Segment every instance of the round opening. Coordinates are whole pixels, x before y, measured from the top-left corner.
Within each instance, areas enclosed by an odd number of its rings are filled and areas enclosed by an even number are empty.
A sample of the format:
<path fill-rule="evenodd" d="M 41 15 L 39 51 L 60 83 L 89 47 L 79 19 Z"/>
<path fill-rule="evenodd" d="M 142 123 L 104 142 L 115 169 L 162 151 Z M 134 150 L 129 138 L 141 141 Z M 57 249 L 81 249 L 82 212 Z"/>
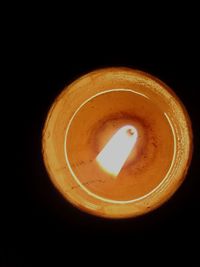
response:
<path fill-rule="evenodd" d="M 166 201 L 176 190 L 183 180 L 189 166 L 192 150 L 192 133 L 189 117 L 182 103 L 170 88 L 156 78 L 146 73 L 130 69 L 120 68 L 110 68 L 94 71 L 80 78 L 67 87 L 63 91 L 55 101 L 50 110 L 43 131 L 43 154 L 46 167 L 52 182 L 67 200 L 80 209 L 98 216 L 113 218 L 122 218 L 138 216 L 156 208 Z"/>

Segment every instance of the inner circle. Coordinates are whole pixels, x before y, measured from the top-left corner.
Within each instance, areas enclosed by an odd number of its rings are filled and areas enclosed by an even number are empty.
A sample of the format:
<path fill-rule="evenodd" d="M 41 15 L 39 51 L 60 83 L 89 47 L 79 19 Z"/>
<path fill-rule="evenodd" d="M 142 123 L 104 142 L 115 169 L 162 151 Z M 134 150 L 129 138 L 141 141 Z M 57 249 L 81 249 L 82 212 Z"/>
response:
<path fill-rule="evenodd" d="M 102 92 L 85 101 L 76 111 L 69 122 L 66 132 L 64 150 L 67 164 L 76 182 L 89 194 L 95 197 L 108 202 L 126 203 L 133 202 L 145 197 L 155 191 L 167 177 L 173 162 L 174 154 L 174 139 L 172 126 L 166 113 L 157 107 L 156 103 L 147 96 L 135 91 L 127 89 L 115 89 Z M 137 140 L 134 144 L 129 140 L 124 137 L 125 143 L 130 142 L 133 146 L 127 157 L 120 161 L 124 150 L 122 142 L 116 142 L 117 147 L 113 146 L 116 153 L 106 154 L 110 157 L 105 158 L 106 152 L 104 154 L 104 158 L 109 159 L 113 163 L 121 161 L 123 164 L 119 172 L 116 176 L 102 168 L 97 159 L 101 153 L 112 140 L 117 133 L 126 126 L 130 138 L 137 132 Z"/>

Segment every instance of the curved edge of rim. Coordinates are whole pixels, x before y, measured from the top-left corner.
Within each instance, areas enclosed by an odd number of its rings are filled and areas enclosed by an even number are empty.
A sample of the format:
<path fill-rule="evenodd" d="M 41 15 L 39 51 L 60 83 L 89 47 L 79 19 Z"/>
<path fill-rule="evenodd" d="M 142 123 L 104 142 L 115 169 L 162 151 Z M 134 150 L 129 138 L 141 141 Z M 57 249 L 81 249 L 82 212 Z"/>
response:
<path fill-rule="evenodd" d="M 66 85 L 62 91 L 58 95 L 52 104 L 47 114 L 47 117 L 44 123 L 42 130 L 41 150 L 44 164 L 48 175 L 52 183 L 63 197 L 75 207 L 79 209 L 81 212 L 85 212 L 93 216 L 108 219 L 126 219 L 135 218 L 144 215 L 153 211 L 161 206 L 169 200 L 179 188 L 184 181 L 187 175 L 190 165 L 192 159 L 193 149 L 193 136 L 192 125 L 191 120 L 184 104 L 172 89 L 158 78 L 153 75 L 143 71 L 126 67 L 109 67 L 105 68 L 101 68 L 88 72 L 68 85 Z M 66 90 L 70 90 L 70 87 L 74 86 L 78 82 L 83 79 L 92 74 L 105 72 L 106 71 L 117 71 L 123 71 L 127 72 L 137 73 L 152 79 L 163 87 L 176 99 L 180 106 L 183 112 L 186 121 L 189 138 L 189 151 L 187 159 L 186 166 L 176 183 L 175 186 L 170 188 L 159 200 L 155 201 L 152 206 L 145 206 L 138 212 L 129 213 L 125 214 L 116 214 L 96 212 L 96 210 L 91 209 L 79 203 L 73 198 L 73 201 L 70 195 L 63 192 L 58 183 L 53 179 L 53 175 L 50 167 L 48 163 L 48 157 L 45 151 L 46 150 L 45 145 L 44 138 L 48 125 L 50 119 L 54 109 L 57 103 L 62 97 L 66 92 Z"/>

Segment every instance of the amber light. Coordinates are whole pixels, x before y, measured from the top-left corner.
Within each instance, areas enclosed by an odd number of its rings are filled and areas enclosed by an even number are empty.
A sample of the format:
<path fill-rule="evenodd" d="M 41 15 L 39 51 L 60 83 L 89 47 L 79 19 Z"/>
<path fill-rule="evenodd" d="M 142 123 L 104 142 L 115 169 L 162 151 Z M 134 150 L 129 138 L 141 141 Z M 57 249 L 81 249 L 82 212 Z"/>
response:
<path fill-rule="evenodd" d="M 134 217 L 150 211 L 162 205 L 177 190 L 185 176 L 191 159 L 192 149 L 192 131 L 189 117 L 182 103 L 171 89 L 158 79 L 144 72 L 125 68 L 107 68 L 94 71 L 81 77 L 65 88 L 55 101 L 50 110 L 43 131 L 43 155 L 46 168 L 53 183 L 63 196 L 74 205 L 84 211 L 95 215 L 110 218 L 121 218 Z"/>

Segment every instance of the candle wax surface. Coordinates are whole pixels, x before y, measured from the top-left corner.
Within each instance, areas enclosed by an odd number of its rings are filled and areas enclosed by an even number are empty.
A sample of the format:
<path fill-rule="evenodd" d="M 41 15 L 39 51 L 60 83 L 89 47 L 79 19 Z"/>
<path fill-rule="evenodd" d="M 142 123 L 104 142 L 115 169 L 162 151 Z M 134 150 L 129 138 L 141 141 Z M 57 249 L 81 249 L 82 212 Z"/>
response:
<path fill-rule="evenodd" d="M 70 166 L 78 180 L 89 190 L 98 196 L 114 200 L 131 200 L 143 196 L 158 186 L 166 175 L 170 167 L 173 156 L 174 150 L 173 132 L 164 111 L 157 107 L 155 103 L 150 99 L 142 95 L 124 90 L 112 91 L 94 97 L 81 107 L 72 120 L 67 136 L 66 149 Z M 119 174 L 115 177 L 102 168 L 97 162 L 96 157 L 103 149 L 115 133 L 122 127 L 127 125 L 132 125 L 137 131 L 137 139 L 134 147 L 131 151 Z M 115 145 L 115 153 L 121 153 L 123 142 Z M 113 154 L 109 154 L 111 158 L 116 156 Z"/>

